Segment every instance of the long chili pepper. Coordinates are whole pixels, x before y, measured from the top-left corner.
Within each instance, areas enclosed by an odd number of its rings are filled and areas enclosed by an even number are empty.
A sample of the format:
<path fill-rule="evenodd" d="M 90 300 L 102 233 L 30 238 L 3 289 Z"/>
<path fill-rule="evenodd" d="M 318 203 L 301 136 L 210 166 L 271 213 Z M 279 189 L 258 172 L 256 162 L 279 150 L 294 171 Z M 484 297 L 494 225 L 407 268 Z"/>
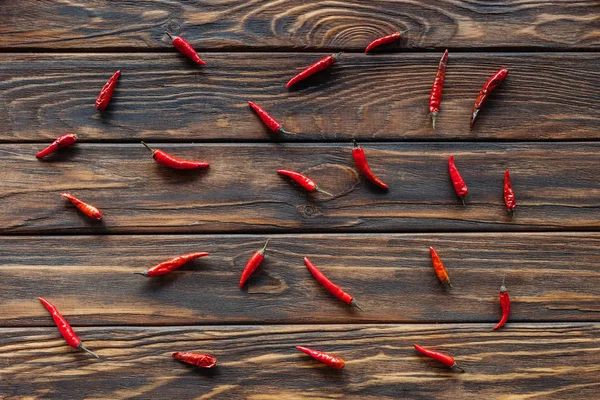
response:
<path fill-rule="evenodd" d="M 419 352 L 438 361 L 442 363 L 448 367 L 454 369 L 456 369 L 462 372 L 465 372 L 464 369 L 460 368 L 455 361 L 454 358 L 447 354 L 431 350 L 424 348 L 414 343 L 414 348 Z"/>
<path fill-rule="evenodd" d="M 253 102 L 248 101 L 249 106 L 253 109 L 265 125 L 272 131 L 281 134 L 292 134 L 282 128 L 280 123 L 277 121 L 269 114 L 262 108 Z"/>
<path fill-rule="evenodd" d="M 77 139 L 77 135 L 72 133 L 68 133 L 61 136 L 56 139 L 47 147 L 36 154 L 36 158 L 40 159 L 57 151 L 58 149 L 69 146 L 75 143 Z"/>
<path fill-rule="evenodd" d="M 456 168 L 453 155 L 451 155 L 448 160 L 449 174 L 454 188 L 457 195 L 462 201 L 463 205 L 465 205 L 465 199 L 468 194 L 468 189 L 462 177 Z"/>
<path fill-rule="evenodd" d="M 408 31 L 407 29 L 406 31 L 400 32 L 395 32 L 389 35 L 384 36 L 376 39 L 371 42 L 366 48 L 365 50 L 365 54 L 370 52 L 372 50 L 377 47 L 397 41 L 401 39 L 402 35 Z"/>
<path fill-rule="evenodd" d="M 304 175 L 297 172 L 286 170 L 278 170 L 277 172 L 281 175 L 287 176 L 296 182 L 301 186 L 308 192 L 315 192 L 315 191 L 323 193 L 333 197 L 334 195 L 319 188 L 313 180 L 309 178 Z"/>
<path fill-rule="evenodd" d="M 270 240 L 270 237 L 266 242 L 262 249 L 259 250 L 254 253 L 247 263 L 242 273 L 239 284 L 239 287 L 242 288 L 251 275 L 256 271 L 263 261 L 265 257 L 266 248 Z"/>
<path fill-rule="evenodd" d="M 83 350 L 89 353 L 95 357 L 100 358 L 99 356 L 85 347 L 79 337 L 75 333 L 70 325 L 62 315 L 58 311 L 56 307 L 42 297 L 38 297 L 39 300 L 50 313 L 59 331 L 69 346 L 78 350 Z"/>
<path fill-rule="evenodd" d="M 362 311 L 364 311 L 358 304 L 354 298 L 332 282 L 306 257 L 304 257 L 305 264 L 311 273 L 320 284 L 337 298 L 341 300 L 346 303 L 358 308 Z"/>
<path fill-rule="evenodd" d="M 209 167 L 211 165 L 207 162 L 193 161 L 185 160 L 175 157 L 161 150 L 151 149 L 144 141 L 140 142 L 153 154 L 153 158 L 160 164 L 167 167 L 175 169 L 188 170 L 192 169 L 205 168 Z"/>
<path fill-rule="evenodd" d="M 368 180 L 381 188 L 386 189 L 390 187 L 386 184 L 373 173 L 368 163 L 363 149 L 353 140 L 354 147 L 352 151 L 352 155 L 354 159 L 355 163 L 357 167 L 361 172 Z"/>
<path fill-rule="evenodd" d="M 344 360 L 340 358 L 333 355 L 329 354 L 316 350 L 302 346 L 296 346 L 296 349 L 312 357 L 320 362 L 325 364 L 332 368 L 337 369 L 342 369 L 345 364 Z"/>
<path fill-rule="evenodd" d="M 430 253 L 433 266 L 437 276 L 440 281 L 445 284 L 452 288 L 453 287 L 450 281 L 449 276 L 438 254 L 434 248 L 430 246 Z"/>
<path fill-rule="evenodd" d="M 510 213 L 513 214 L 516 208 L 516 201 L 515 196 L 511 182 L 510 177 L 510 173 L 507 168 L 504 175 L 504 200 L 507 208 Z"/>
<path fill-rule="evenodd" d="M 178 36 L 172 36 L 170 33 L 166 32 L 168 36 L 172 39 L 172 43 L 176 49 L 188 58 L 194 62 L 201 65 L 206 65 L 206 62 L 202 60 L 196 51 L 190 43 L 184 39 Z"/>
<path fill-rule="evenodd" d="M 486 81 L 479 93 L 475 101 L 472 112 L 470 123 L 470 129 L 472 130 L 474 126 L 475 121 L 480 111 L 482 106 L 489 96 L 492 91 L 501 83 L 505 80 L 509 72 L 509 70 L 505 68 L 502 68 Z"/>
<path fill-rule="evenodd" d="M 286 84 L 286 88 L 289 88 L 299 82 L 311 76 L 332 66 L 340 57 L 341 53 L 335 53 L 337 54 L 332 54 L 325 57 L 307 67 L 294 77 Z"/>
<path fill-rule="evenodd" d="M 500 299 L 500 303 L 502 311 L 502 317 L 498 324 L 492 329 L 496 330 L 504 326 L 508 319 L 510 314 L 510 297 L 508 292 L 504 284 L 505 278 L 503 276 L 502 286 L 501 284 L 499 297 Z"/>
<path fill-rule="evenodd" d="M 168 273 L 174 270 L 195 259 L 210 255 L 206 252 L 196 252 L 182 255 L 168 260 L 154 266 L 143 272 L 135 272 L 134 274 L 142 275 L 148 277 L 154 277 L 163 275 Z"/>
<path fill-rule="evenodd" d="M 96 100 L 95 105 L 98 110 L 105 110 L 109 104 L 110 101 L 113 95 L 114 90 L 121 73 L 118 69 L 106 83 L 103 87 Z"/>
<path fill-rule="evenodd" d="M 198 367 L 207 369 L 215 367 L 217 364 L 217 360 L 214 356 L 207 354 L 203 354 L 187 352 L 172 352 L 172 357 L 182 362 L 194 365 Z"/>
<path fill-rule="evenodd" d="M 103 216 L 100 210 L 95 207 L 80 200 L 69 193 L 64 192 L 60 194 L 60 195 L 71 202 L 74 205 L 84 214 L 90 218 L 97 221 L 101 221 Z"/>
<path fill-rule="evenodd" d="M 429 110 L 433 129 L 435 129 L 436 118 L 437 118 L 439 112 L 439 108 L 441 103 L 446 70 L 448 59 L 448 50 L 446 49 L 439 63 L 438 70 L 432 86 L 429 102 Z"/>

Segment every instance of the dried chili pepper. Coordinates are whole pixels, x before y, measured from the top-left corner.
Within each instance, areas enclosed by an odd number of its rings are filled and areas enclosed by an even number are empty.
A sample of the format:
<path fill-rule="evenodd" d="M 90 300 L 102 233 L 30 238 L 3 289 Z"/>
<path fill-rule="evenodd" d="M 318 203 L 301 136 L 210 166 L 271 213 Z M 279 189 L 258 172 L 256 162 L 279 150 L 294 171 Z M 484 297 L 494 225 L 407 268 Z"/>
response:
<path fill-rule="evenodd" d="M 364 311 L 358 304 L 354 298 L 332 282 L 328 278 L 306 257 L 304 257 L 305 264 L 311 273 L 320 284 L 327 290 L 337 298 L 348 304 L 357 308 Z"/>
<path fill-rule="evenodd" d="M 72 133 L 68 133 L 59 137 L 55 140 L 47 147 L 41 151 L 36 154 L 36 158 L 40 159 L 57 151 L 58 149 L 69 146 L 75 143 L 77 139 L 77 135 Z"/>
<path fill-rule="evenodd" d="M 381 188 L 386 189 L 390 187 L 386 184 L 373 173 L 368 163 L 363 149 L 353 140 L 354 147 L 352 151 L 352 155 L 354 159 L 355 163 L 357 167 L 361 172 L 368 180 Z"/>
<path fill-rule="evenodd" d="M 383 45 L 395 42 L 401 39 L 402 35 L 407 32 L 409 31 L 407 30 L 406 30 L 402 32 L 395 32 L 391 34 L 381 37 L 378 38 L 374 40 L 367 46 L 365 50 L 365 54 L 369 53 L 373 49 Z"/>
<path fill-rule="evenodd" d="M 414 348 L 419 352 L 438 361 L 442 363 L 448 367 L 454 369 L 456 369 L 462 372 L 465 372 L 464 369 L 460 368 L 455 361 L 454 358 L 447 354 L 431 350 L 424 348 L 414 343 Z"/>
<path fill-rule="evenodd" d="M 457 195 L 462 201 L 463 205 L 466 205 L 465 199 L 468 194 L 468 189 L 462 177 L 456 168 L 453 155 L 451 155 L 448 160 L 449 174 L 454 188 Z"/>
<path fill-rule="evenodd" d="M 335 53 L 337 54 L 332 54 L 325 57 L 307 67 L 294 77 L 286 84 L 286 88 L 289 88 L 299 82 L 311 76 L 332 66 L 339 58 L 342 53 Z"/>
<path fill-rule="evenodd" d="M 429 102 L 429 109 L 433 130 L 435 127 L 436 119 L 439 113 L 439 108 L 441 103 L 446 70 L 448 59 L 448 50 L 446 49 L 439 63 L 438 70 L 432 86 Z"/>
<path fill-rule="evenodd" d="M 103 217 L 101 211 L 95 207 L 80 200 L 69 193 L 64 192 L 60 194 L 60 195 L 71 202 L 74 205 L 84 214 L 90 218 L 97 221 L 101 221 Z"/>
<path fill-rule="evenodd" d="M 332 368 L 337 369 L 342 369 L 345 364 L 344 360 L 340 358 L 333 355 L 329 354 L 316 350 L 302 346 L 296 346 L 296 349 L 312 357 L 320 362 L 325 364 Z"/>
<path fill-rule="evenodd" d="M 515 196 L 511 182 L 510 177 L 510 173 L 507 168 L 504 175 L 504 200 L 507 208 L 510 213 L 513 214 L 516 208 L 516 201 Z"/>
<path fill-rule="evenodd" d="M 99 356 L 85 347 L 79 337 L 75 333 L 70 325 L 67 321 L 58 311 L 56 307 L 42 297 L 38 297 L 39 300 L 50 313 L 59 331 L 69 346 L 78 350 L 83 350 L 89 353 L 95 357 L 100 358 Z"/>
<path fill-rule="evenodd" d="M 174 270 L 195 259 L 210 255 L 206 252 L 196 252 L 182 255 L 168 260 L 154 266 L 143 272 L 135 272 L 134 274 L 142 275 L 148 277 L 154 277 L 163 275 L 168 273 Z"/>
<path fill-rule="evenodd" d="M 153 154 L 153 158 L 160 164 L 167 167 L 175 169 L 186 170 L 202 168 L 206 168 L 211 165 L 207 162 L 193 161 L 185 160 L 175 157 L 167 153 L 162 150 L 156 150 L 149 147 L 144 141 L 140 142 Z"/>
<path fill-rule="evenodd" d="M 470 129 L 472 130 L 474 126 L 475 121 L 480 111 L 482 106 L 489 96 L 492 91 L 501 83 L 505 80 L 509 72 L 509 70 L 505 68 L 502 68 L 486 81 L 479 93 L 475 101 L 472 112 L 470 123 Z"/>
<path fill-rule="evenodd" d="M 178 36 L 173 36 L 168 32 L 166 32 L 168 36 L 172 39 L 172 43 L 176 49 L 188 58 L 194 62 L 200 65 L 206 65 L 206 62 L 202 60 L 196 51 L 190 43 L 184 39 Z"/>
<path fill-rule="evenodd" d="M 182 362 L 194 365 L 198 367 L 207 369 L 215 367 L 217 364 L 217 360 L 214 356 L 207 354 L 203 354 L 187 352 L 172 352 L 172 357 Z"/>
<path fill-rule="evenodd" d="M 445 284 L 452 288 L 453 287 L 450 281 L 449 276 L 438 254 L 434 248 L 430 246 L 430 253 L 433 266 L 437 276 L 440 281 Z"/>
<path fill-rule="evenodd" d="M 239 284 L 239 287 L 242 288 L 251 275 L 254 273 L 264 260 L 267 246 L 270 240 L 270 237 L 266 242 L 263 248 L 254 253 L 247 263 L 242 273 Z"/>
<path fill-rule="evenodd" d="M 500 303 L 502 311 L 502 316 L 500 322 L 492 329 L 496 330 L 504 326 L 509 318 L 510 312 L 510 297 L 504 284 L 505 280 L 505 277 L 503 277 L 502 286 L 501 284 L 499 297 L 500 299 Z"/>
<path fill-rule="evenodd" d="M 315 192 L 315 191 L 323 193 L 333 197 L 334 195 L 319 188 L 313 180 L 309 178 L 304 175 L 297 172 L 286 170 L 278 170 L 277 172 L 281 175 L 286 176 L 290 178 L 296 182 L 301 186 L 308 192 Z"/>
<path fill-rule="evenodd" d="M 111 99 L 118 80 L 121 74 L 121 70 L 117 70 L 112 76 L 106 83 L 103 87 L 96 100 L 95 105 L 98 110 L 105 110 L 109 104 Z"/>
<path fill-rule="evenodd" d="M 249 106 L 253 109 L 265 125 L 272 131 L 276 133 L 283 134 L 292 134 L 282 128 L 280 123 L 277 121 L 269 114 L 262 108 L 253 102 L 248 101 Z"/>

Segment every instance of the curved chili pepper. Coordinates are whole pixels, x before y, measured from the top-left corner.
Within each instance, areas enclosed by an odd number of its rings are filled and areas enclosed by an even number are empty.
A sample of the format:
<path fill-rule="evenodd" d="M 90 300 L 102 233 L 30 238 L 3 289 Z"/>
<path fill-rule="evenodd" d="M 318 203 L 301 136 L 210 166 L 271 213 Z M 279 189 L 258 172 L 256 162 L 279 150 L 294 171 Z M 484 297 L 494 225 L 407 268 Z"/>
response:
<path fill-rule="evenodd" d="M 337 54 L 332 54 L 325 57 L 307 67 L 294 77 L 286 84 L 286 88 L 289 88 L 299 82 L 311 76 L 332 66 L 340 57 L 341 53 L 335 53 Z"/>
<path fill-rule="evenodd" d="M 504 200 L 507 208 L 510 213 L 513 214 L 516 208 L 516 201 L 510 178 L 510 173 L 507 168 L 504 175 Z"/>
<path fill-rule="evenodd" d="M 56 139 L 47 147 L 36 154 L 36 158 L 40 159 L 57 151 L 58 149 L 69 146 L 75 143 L 77 139 L 77 135 L 72 133 L 68 133 L 61 136 Z"/>
<path fill-rule="evenodd" d="M 454 188 L 457 195 L 462 201 L 463 205 L 466 205 L 465 199 L 468 194 L 468 189 L 462 177 L 456 168 L 453 155 L 451 155 L 448 160 L 449 174 Z"/>
<path fill-rule="evenodd" d="M 348 304 L 357 308 L 364 311 L 358 304 L 354 298 L 332 282 L 328 278 L 306 257 L 304 257 L 305 264 L 311 273 L 320 284 L 327 290 L 337 298 Z"/>
<path fill-rule="evenodd" d="M 453 287 L 450 281 L 449 276 L 438 254 L 434 248 L 430 246 L 430 253 L 433 266 L 437 276 L 440 281 L 445 284 L 452 288 Z"/>
<path fill-rule="evenodd" d="M 508 319 L 510 314 L 510 297 L 506 288 L 504 284 L 505 278 L 503 276 L 502 286 L 501 284 L 499 297 L 500 299 L 500 303 L 502 311 L 502 317 L 498 324 L 492 329 L 496 330 L 504 326 Z"/>
<path fill-rule="evenodd" d="M 196 63 L 200 65 L 206 65 L 206 62 L 202 60 L 196 51 L 190 43 L 184 39 L 178 36 L 173 36 L 168 32 L 166 32 L 168 36 L 172 39 L 172 43 L 177 50 L 191 60 Z"/>
<path fill-rule="evenodd" d="M 297 172 L 286 170 L 278 170 L 277 172 L 281 175 L 287 176 L 296 182 L 306 190 L 306 191 L 311 192 L 317 191 L 328 195 L 333 197 L 334 195 L 319 188 L 314 181 L 304 175 Z"/>
<path fill-rule="evenodd" d="M 78 199 L 69 193 L 64 192 L 60 194 L 60 195 L 71 202 L 74 205 L 84 214 L 90 218 L 97 221 L 101 221 L 103 217 L 102 213 L 97 208 Z"/>
<path fill-rule="evenodd" d="M 149 277 L 154 277 L 163 275 L 168 273 L 195 259 L 210 255 L 206 252 L 196 252 L 182 255 L 168 260 L 154 266 L 143 272 L 137 272 L 133 273 Z"/>
<path fill-rule="evenodd" d="M 354 159 L 355 163 L 357 167 L 361 172 L 368 180 L 381 188 L 386 189 L 390 187 L 386 184 L 374 174 L 370 168 L 368 163 L 363 149 L 353 140 L 354 147 L 352 151 L 352 155 Z"/>
<path fill-rule="evenodd" d="M 407 29 L 406 31 L 400 32 L 395 32 L 389 35 L 384 36 L 376 39 L 371 42 L 366 48 L 365 50 L 365 54 L 369 53 L 372 50 L 377 47 L 394 42 L 395 42 L 401 39 L 402 35 L 408 31 Z"/>
<path fill-rule="evenodd" d="M 161 150 L 156 150 L 149 147 L 144 141 L 140 142 L 153 154 L 153 158 L 160 164 L 167 167 L 175 169 L 186 170 L 202 168 L 206 168 L 211 165 L 207 162 L 193 161 L 185 160 L 175 157 Z"/>
<path fill-rule="evenodd" d="M 121 74 L 121 70 L 117 70 L 112 76 L 106 83 L 103 87 L 96 100 L 95 105 L 98 110 L 105 110 L 109 104 L 111 99 L 118 80 Z"/>
<path fill-rule="evenodd" d="M 254 273 L 264 260 L 267 246 L 270 240 L 270 237 L 266 242 L 263 248 L 254 253 L 247 263 L 242 273 L 239 284 L 239 287 L 242 288 L 251 275 Z"/>
<path fill-rule="evenodd" d="M 462 372 L 465 372 L 464 369 L 460 368 L 455 361 L 454 358 L 447 354 L 431 350 L 424 348 L 416 344 L 413 344 L 414 348 L 419 352 L 438 361 L 442 363 L 448 367 L 454 369 L 456 369 Z"/>
<path fill-rule="evenodd" d="M 489 96 L 492 91 L 501 83 L 505 80 L 510 70 L 503 68 L 498 71 L 491 77 L 487 81 L 483 86 L 478 95 L 475 101 L 472 112 L 470 123 L 470 129 L 472 130 L 474 126 L 475 121 L 480 111 L 482 106 Z"/>
<path fill-rule="evenodd" d="M 58 311 L 56 307 L 42 297 L 38 297 L 39 300 L 50 313 L 58 329 L 62 336 L 69 346 L 78 350 L 83 350 L 87 352 L 97 358 L 101 358 L 99 356 L 85 347 L 79 337 L 75 333 L 70 325 L 62 315 Z"/>
<path fill-rule="evenodd" d="M 345 365 L 344 360 L 340 358 L 333 355 L 329 354 L 316 350 L 302 346 L 296 346 L 296 349 L 312 357 L 320 362 L 325 364 L 332 368 L 337 369 L 342 369 Z"/>
<path fill-rule="evenodd" d="M 172 357 L 182 362 L 194 365 L 198 367 L 207 369 L 215 367 L 217 364 L 217 360 L 214 356 L 207 354 L 203 354 L 187 352 L 172 352 Z"/>
<path fill-rule="evenodd" d="M 448 59 L 448 50 L 446 49 L 439 63 L 438 69 L 432 88 L 430 95 L 429 104 L 429 110 L 433 129 L 435 129 L 436 118 L 437 118 L 439 111 L 439 107 L 441 103 L 446 70 Z"/>
<path fill-rule="evenodd" d="M 280 123 L 277 121 L 269 114 L 262 108 L 256 104 L 250 101 L 248 101 L 249 106 L 253 109 L 265 125 L 272 131 L 281 134 L 291 134 L 290 132 L 286 131 L 282 128 Z"/>

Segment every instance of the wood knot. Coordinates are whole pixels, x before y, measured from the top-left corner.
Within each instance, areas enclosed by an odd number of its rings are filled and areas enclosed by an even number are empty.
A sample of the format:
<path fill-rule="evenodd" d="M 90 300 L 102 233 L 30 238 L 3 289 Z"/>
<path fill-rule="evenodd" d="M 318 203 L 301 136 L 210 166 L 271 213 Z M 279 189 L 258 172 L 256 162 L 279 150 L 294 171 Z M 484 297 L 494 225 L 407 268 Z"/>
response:
<path fill-rule="evenodd" d="M 248 281 L 247 290 L 248 294 L 279 294 L 284 292 L 288 287 L 287 283 L 281 278 L 277 276 L 273 275 L 266 271 L 261 270 L 253 275 Z"/>
<path fill-rule="evenodd" d="M 307 169 L 301 172 L 316 182 L 319 188 L 332 194 L 333 198 L 323 193 L 316 193 L 312 195 L 320 201 L 330 200 L 350 193 L 360 183 L 360 179 L 356 170 L 347 166 L 335 164 L 322 164 Z"/>

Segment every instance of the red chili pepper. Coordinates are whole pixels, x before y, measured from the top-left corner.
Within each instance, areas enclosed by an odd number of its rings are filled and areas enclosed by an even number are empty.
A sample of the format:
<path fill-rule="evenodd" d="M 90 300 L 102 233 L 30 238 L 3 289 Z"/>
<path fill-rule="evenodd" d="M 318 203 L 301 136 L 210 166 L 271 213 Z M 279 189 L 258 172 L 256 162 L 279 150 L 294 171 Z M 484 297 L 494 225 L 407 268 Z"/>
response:
<path fill-rule="evenodd" d="M 341 300 L 346 303 L 358 308 L 362 311 L 364 311 L 358 304 L 354 298 L 332 282 L 328 278 L 306 257 L 304 257 L 305 264 L 311 273 L 320 284 L 337 298 Z"/>
<path fill-rule="evenodd" d="M 97 208 L 78 199 L 69 193 L 64 192 L 60 194 L 60 195 L 71 202 L 74 205 L 84 214 L 90 218 L 97 221 L 101 221 L 103 217 L 101 211 L 97 209 Z"/>
<path fill-rule="evenodd" d="M 480 91 L 476 100 L 473 107 L 472 114 L 470 122 L 470 128 L 472 131 L 477 116 L 480 111 L 482 106 L 489 96 L 492 91 L 501 83 L 505 80 L 510 70 L 504 68 L 496 72 L 493 76 L 489 78 Z"/>
<path fill-rule="evenodd" d="M 394 42 L 395 42 L 401 39 L 402 35 L 407 32 L 409 31 L 407 29 L 406 31 L 400 32 L 395 32 L 389 35 L 384 36 L 376 39 L 371 42 L 366 48 L 365 50 L 365 54 L 368 53 L 375 48 L 380 46 Z"/>
<path fill-rule="evenodd" d="M 495 330 L 500 328 L 504 326 L 508 319 L 510 314 L 510 297 L 504 284 L 504 278 L 503 276 L 502 286 L 501 284 L 499 298 L 500 296 L 500 303 L 502 311 L 502 317 L 500 321 L 493 329 Z"/>
<path fill-rule="evenodd" d="M 435 124 L 439 111 L 439 107 L 441 103 L 446 70 L 448 59 L 448 50 L 446 49 L 439 63 L 438 69 L 432 88 L 430 95 L 429 104 L 429 110 L 432 122 L 433 129 L 435 129 Z"/>
<path fill-rule="evenodd" d="M 453 287 L 450 281 L 449 276 L 438 254 L 434 248 L 430 246 L 430 253 L 433 266 L 437 276 L 440 281 L 445 284 L 452 288 Z"/>
<path fill-rule="evenodd" d="M 468 189 L 463 179 L 455 166 L 454 157 L 455 156 L 451 155 L 448 160 L 449 172 L 450 177 L 456 193 L 458 197 L 462 200 L 464 206 L 465 204 L 465 199 L 468 194 Z"/>
<path fill-rule="evenodd" d="M 178 36 L 173 36 L 167 32 L 167 35 L 172 39 L 172 43 L 176 49 L 188 58 L 194 62 L 201 65 L 206 65 L 206 62 L 202 60 L 196 51 L 190 43 L 184 39 Z"/>
<path fill-rule="evenodd" d="M 374 174 L 370 168 L 368 163 L 363 149 L 353 140 L 354 148 L 352 153 L 355 163 L 357 167 L 361 172 L 368 180 L 381 188 L 386 189 L 390 187 L 386 184 Z"/>
<path fill-rule="evenodd" d="M 239 284 L 239 287 L 242 288 L 251 275 L 254 273 L 264 260 L 267 246 L 270 240 L 270 237 L 266 242 L 262 249 L 254 253 L 246 265 L 242 273 Z"/>
<path fill-rule="evenodd" d="M 333 355 L 309 348 L 301 346 L 295 346 L 298 350 L 312 357 L 320 362 L 325 364 L 332 368 L 337 369 L 342 369 L 345 364 L 344 360 L 340 358 Z"/>
<path fill-rule="evenodd" d="M 296 182 L 306 190 L 306 191 L 311 192 L 317 191 L 328 195 L 333 197 L 334 195 L 319 188 L 314 181 L 304 175 L 297 172 L 286 170 L 278 170 L 277 172 L 281 175 L 287 176 Z"/>
<path fill-rule="evenodd" d="M 507 168 L 504 175 L 504 198 L 506 206 L 509 212 L 513 214 L 516 208 L 516 201 L 510 178 L 510 173 Z"/>
<path fill-rule="evenodd" d="M 307 67 L 294 77 L 286 84 L 286 88 L 289 88 L 299 82 L 311 76 L 332 66 L 337 61 L 341 54 L 342 53 L 335 53 L 327 56 L 323 58 L 311 65 Z"/>
<path fill-rule="evenodd" d="M 79 338 L 75 333 L 70 325 L 62 315 L 58 311 L 56 307 L 42 297 L 38 297 L 39 300 L 50 313 L 59 331 L 69 346 L 78 350 L 83 350 L 89 353 L 98 359 L 100 357 L 85 347 L 82 342 Z"/>
<path fill-rule="evenodd" d="M 262 108 L 256 104 L 250 101 L 248 101 L 249 106 L 254 110 L 265 125 L 272 131 L 281 134 L 291 134 L 290 132 L 286 131 L 282 128 L 280 123 L 277 121 L 269 114 Z"/>
<path fill-rule="evenodd" d="M 109 104 L 110 101 L 113 95 L 114 90 L 121 73 L 118 69 L 106 83 L 103 87 L 101 91 L 96 100 L 95 105 L 98 110 L 105 110 Z"/>
<path fill-rule="evenodd" d="M 36 158 L 40 159 L 57 151 L 58 149 L 69 146 L 75 143 L 77 139 L 77 135 L 72 133 L 68 133 L 59 137 L 47 147 L 41 151 L 36 154 Z"/>
<path fill-rule="evenodd" d="M 185 160 L 175 157 L 161 150 L 156 150 L 149 147 L 144 141 L 140 142 L 153 154 L 153 158 L 160 164 L 167 167 L 175 169 L 185 170 L 202 168 L 206 168 L 211 165 L 207 162 L 193 161 Z"/>
<path fill-rule="evenodd" d="M 206 252 L 196 252 L 182 255 L 168 260 L 154 266 L 143 272 L 135 272 L 134 274 L 142 275 L 148 277 L 154 277 L 166 274 L 170 272 L 195 259 L 210 255 Z"/>
<path fill-rule="evenodd" d="M 464 369 L 460 368 L 455 361 L 454 358 L 449 355 L 439 352 L 427 349 L 420 346 L 414 343 L 414 348 L 419 352 L 440 362 L 450 368 L 456 369 L 462 372 L 465 372 Z"/>
<path fill-rule="evenodd" d="M 201 368 L 205 368 L 207 369 L 215 367 L 217 364 L 217 360 L 214 356 L 207 354 L 202 354 L 187 352 L 173 352 L 172 357 L 180 361 L 197 366 Z"/>

